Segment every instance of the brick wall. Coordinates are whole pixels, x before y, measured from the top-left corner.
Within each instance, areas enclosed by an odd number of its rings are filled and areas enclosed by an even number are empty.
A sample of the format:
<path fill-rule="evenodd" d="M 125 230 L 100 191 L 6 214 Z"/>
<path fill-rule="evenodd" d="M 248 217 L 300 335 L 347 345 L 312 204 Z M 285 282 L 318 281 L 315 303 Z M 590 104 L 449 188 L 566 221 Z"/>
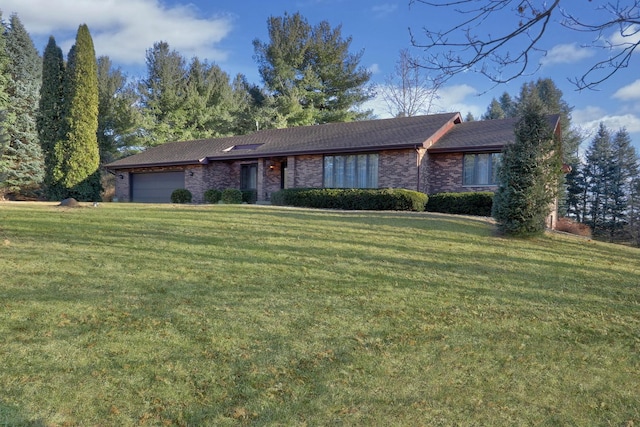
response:
<path fill-rule="evenodd" d="M 417 160 L 418 153 L 412 149 L 410 150 L 401 150 L 383 151 L 379 153 L 379 166 L 378 188 L 402 188 L 412 190 L 419 190 L 419 170 Z"/>
<path fill-rule="evenodd" d="M 269 200 L 272 193 L 281 190 L 281 178 L 283 163 L 284 159 L 275 160 L 271 160 L 266 160 L 264 170 L 264 182 L 263 187 L 264 195 L 263 200 Z"/>
<path fill-rule="evenodd" d="M 129 202 L 131 193 L 130 180 L 130 173 L 127 171 L 120 171 L 116 173 L 115 188 L 115 194 L 114 196 L 117 201 L 124 202 Z"/>
<path fill-rule="evenodd" d="M 443 192 L 460 192 L 483 191 L 495 191 L 497 186 L 463 186 L 463 153 L 444 153 L 442 154 L 430 154 L 427 161 L 428 177 L 427 194 L 433 194 Z"/>
<path fill-rule="evenodd" d="M 320 188 L 323 184 L 323 155 L 304 155 L 302 156 L 296 156 L 294 162 L 288 162 L 287 171 L 290 175 L 288 182 L 289 188 Z"/>

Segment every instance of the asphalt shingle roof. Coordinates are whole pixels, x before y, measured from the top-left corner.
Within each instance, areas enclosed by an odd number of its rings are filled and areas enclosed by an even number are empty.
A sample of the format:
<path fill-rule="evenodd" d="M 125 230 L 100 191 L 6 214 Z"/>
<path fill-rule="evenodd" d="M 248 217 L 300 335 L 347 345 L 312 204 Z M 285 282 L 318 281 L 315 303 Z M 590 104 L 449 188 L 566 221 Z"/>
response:
<path fill-rule="evenodd" d="M 351 152 L 423 146 L 446 127 L 459 119 L 459 113 L 447 113 L 431 115 L 341 123 L 337 123 L 281 129 L 269 129 L 242 136 L 167 143 L 148 149 L 141 153 L 107 164 L 108 169 L 121 169 L 142 166 L 151 166 L 189 164 L 214 160 L 253 158 L 306 154 Z"/>
<path fill-rule="evenodd" d="M 515 142 L 515 127 L 519 118 L 506 118 L 508 119 L 475 121 L 459 123 L 429 148 L 429 152 L 433 153 L 444 152 L 477 151 L 491 151 L 500 150 L 506 144 Z M 554 130 L 558 124 L 559 115 L 550 115 L 548 119 L 549 124 Z"/>
<path fill-rule="evenodd" d="M 205 163 L 210 160 L 241 159 L 307 154 L 358 152 L 420 147 L 427 147 L 430 153 L 481 151 L 496 151 L 515 140 L 514 132 L 517 118 L 483 121 L 461 122 L 459 112 L 410 117 L 328 124 L 280 129 L 268 129 L 241 136 L 167 143 L 148 149 L 141 153 L 109 163 L 106 168 L 112 169 Z M 548 123 L 555 129 L 558 124 L 559 115 L 551 115 Z"/>

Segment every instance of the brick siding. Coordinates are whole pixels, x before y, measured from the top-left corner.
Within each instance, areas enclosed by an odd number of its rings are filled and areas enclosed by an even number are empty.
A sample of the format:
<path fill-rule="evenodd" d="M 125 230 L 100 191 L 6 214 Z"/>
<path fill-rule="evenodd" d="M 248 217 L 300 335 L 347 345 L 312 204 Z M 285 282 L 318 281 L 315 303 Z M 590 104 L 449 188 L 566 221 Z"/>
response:
<path fill-rule="evenodd" d="M 484 191 L 495 191 L 497 186 L 463 186 L 463 153 L 447 153 L 445 154 L 430 154 L 428 160 L 428 180 L 427 193 L 432 194 L 444 192 L 461 192 Z"/>
<path fill-rule="evenodd" d="M 417 155 L 416 150 L 393 150 L 391 151 L 383 151 L 379 153 L 379 169 L 378 188 L 402 188 L 412 190 L 419 190 Z"/>
<path fill-rule="evenodd" d="M 286 160 L 287 166 L 285 171 L 287 188 L 300 188 L 304 187 L 319 188 L 323 186 L 323 155 L 303 155 L 284 158 L 263 159 L 240 161 L 215 161 L 205 165 L 195 165 L 184 168 L 172 167 L 143 168 L 120 171 L 116 174 L 116 197 L 123 202 L 130 202 L 130 173 L 159 172 L 185 170 L 185 188 L 191 191 L 194 203 L 202 203 L 204 199 L 204 192 L 209 189 L 240 188 L 241 164 L 258 163 L 258 201 L 270 200 L 270 194 L 281 189 L 282 168 Z M 379 152 L 379 169 L 378 188 L 404 188 L 429 193 L 475 191 L 495 191 L 495 186 L 462 186 L 463 160 L 463 153 L 427 154 L 425 149 L 411 150 L 388 150 Z"/>
<path fill-rule="evenodd" d="M 290 178 L 288 181 L 289 188 L 319 188 L 323 186 L 323 155 L 304 155 L 302 156 L 295 156 L 294 162 L 288 162 L 287 169 Z"/>

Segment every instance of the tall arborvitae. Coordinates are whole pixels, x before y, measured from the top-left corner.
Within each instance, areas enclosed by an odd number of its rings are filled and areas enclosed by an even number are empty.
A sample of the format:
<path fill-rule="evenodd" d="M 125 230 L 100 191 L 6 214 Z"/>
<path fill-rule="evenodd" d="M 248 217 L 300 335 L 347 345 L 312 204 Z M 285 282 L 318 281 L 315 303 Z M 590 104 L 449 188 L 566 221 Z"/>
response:
<path fill-rule="evenodd" d="M 63 138 L 64 150 L 63 176 L 60 182 L 67 192 L 66 195 L 81 200 L 99 200 L 101 190 L 99 164 L 100 160 L 97 137 L 98 121 L 98 104 L 99 100 L 98 91 L 97 66 L 93 42 L 88 27 L 84 24 L 79 27 L 76 37 L 76 42 L 70 51 L 64 84 L 64 134 Z"/>
<path fill-rule="evenodd" d="M 12 15 L 5 35 L 6 49 L 9 59 L 7 70 L 9 79 L 7 87 L 8 99 L 6 129 L 8 137 L 8 143 L 4 152 L 4 158 L 6 167 L 4 180 L 2 185 L 3 191 L 16 194 L 21 193 L 30 193 L 37 189 L 43 177 L 43 164 L 41 151 L 36 128 L 36 119 L 38 111 L 38 101 L 41 81 L 42 63 L 30 37 L 16 14 Z"/>
<path fill-rule="evenodd" d="M 501 163 L 498 169 L 498 189 L 494 198 L 492 215 L 496 219 L 499 229 L 506 234 L 517 235 L 530 235 L 540 233 L 545 229 L 545 220 L 550 213 L 552 204 L 557 193 L 557 182 L 560 170 L 559 157 L 559 150 L 541 102 L 535 94 L 530 94 L 523 101 L 522 116 L 516 126 L 516 141 L 504 149 Z"/>
<path fill-rule="evenodd" d="M 44 159 L 44 188 L 46 196 L 53 201 L 64 196 L 61 186 L 63 158 L 62 146 L 60 144 L 62 137 L 61 127 L 63 102 L 64 61 L 62 51 L 57 45 L 53 36 L 51 36 L 44 51 L 42 83 L 40 94 L 38 124 L 38 132 Z"/>

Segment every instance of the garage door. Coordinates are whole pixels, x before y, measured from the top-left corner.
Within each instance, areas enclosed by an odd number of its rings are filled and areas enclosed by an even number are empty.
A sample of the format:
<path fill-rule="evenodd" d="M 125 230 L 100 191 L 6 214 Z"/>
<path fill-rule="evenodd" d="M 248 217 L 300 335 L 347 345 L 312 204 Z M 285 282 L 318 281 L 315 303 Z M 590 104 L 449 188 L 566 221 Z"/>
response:
<path fill-rule="evenodd" d="M 141 173 L 132 174 L 131 191 L 133 202 L 152 203 L 171 203 L 170 198 L 171 194 L 175 189 L 184 188 L 184 171 L 177 172 Z"/>

